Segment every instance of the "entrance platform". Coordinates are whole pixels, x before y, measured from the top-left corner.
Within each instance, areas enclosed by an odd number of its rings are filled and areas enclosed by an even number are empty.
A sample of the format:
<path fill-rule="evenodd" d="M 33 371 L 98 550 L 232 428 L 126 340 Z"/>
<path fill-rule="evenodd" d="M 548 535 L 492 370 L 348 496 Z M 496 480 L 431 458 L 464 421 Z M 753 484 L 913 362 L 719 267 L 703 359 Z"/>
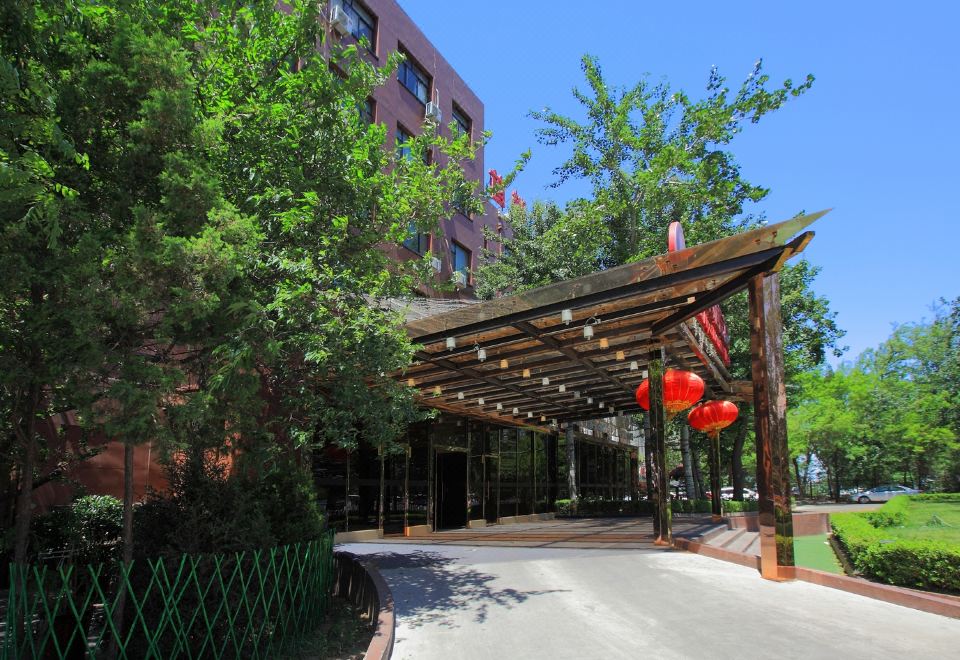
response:
<path fill-rule="evenodd" d="M 415 537 L 387 536 L 374 542 L 425 545 L 491 546 L 510 547 L 593 549 L 664 549 L 654 545 L 653 522 L 651 517 L 630 518 L 593 518 L 560 519 L 504 525 L 493 525 L 481 528 L 446 530 Z M 709 516 L 679 515 L 673 518 L 673 535 L 684 537 L 698 537 L 716 529 L 726 529 L 726 524 L 713 524 Z"/>

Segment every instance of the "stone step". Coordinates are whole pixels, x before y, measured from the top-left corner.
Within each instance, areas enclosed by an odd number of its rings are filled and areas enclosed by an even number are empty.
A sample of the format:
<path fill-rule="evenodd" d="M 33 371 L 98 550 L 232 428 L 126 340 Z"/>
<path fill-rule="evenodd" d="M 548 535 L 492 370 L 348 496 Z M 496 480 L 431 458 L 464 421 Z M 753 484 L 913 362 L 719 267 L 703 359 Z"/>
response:
<path fill-rule="evenodd" d="M 759 544 L 759 534 L 756 532 L 751 532 L 744 530 L 744 532 L 726 547 L 731 551 L 746 554 L 752 554 L 749 550 L 755 541 Z"/>

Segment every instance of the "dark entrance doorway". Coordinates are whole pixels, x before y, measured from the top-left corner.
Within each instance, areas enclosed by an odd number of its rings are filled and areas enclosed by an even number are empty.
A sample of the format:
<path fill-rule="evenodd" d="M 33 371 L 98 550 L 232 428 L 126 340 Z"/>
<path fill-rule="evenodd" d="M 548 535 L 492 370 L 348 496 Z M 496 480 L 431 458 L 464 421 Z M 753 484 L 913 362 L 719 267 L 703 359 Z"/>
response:
<path fill-rule="evenodd" d="M 436 529 L 460 528 L 465 527 L 467 522 L 467 472 L 468 456 L 466 452 L 448 452 L 438 451 L 436 455 L 436 471 L 435 483 L 436 501 Z"/>

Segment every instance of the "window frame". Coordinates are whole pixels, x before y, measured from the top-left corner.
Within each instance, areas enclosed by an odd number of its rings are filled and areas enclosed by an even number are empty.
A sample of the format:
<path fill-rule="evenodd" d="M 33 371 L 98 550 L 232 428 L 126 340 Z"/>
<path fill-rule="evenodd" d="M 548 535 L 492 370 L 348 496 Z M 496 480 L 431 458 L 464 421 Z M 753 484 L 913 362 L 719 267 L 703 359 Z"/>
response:
<path fill-rule="evenodd" d="M 472 286 L 472 279 L 471 270 L 472 266 L 473 252 L 463 245 L 455 241 L 451 240 L 451 245 L 450 249 L 451 255 L 451 273 L 458 272 L 463 272 L 465 276 L 466 284 Z M 457 268 L 457 254 L 458 250 L 464 253 L 465 263 L 462 268 Z"/>
<path fill-rule="evenodd" d="M 432 92 L 433 80 L 432 76 L 420 65 L 402 45 L 397 48 L 404 54 L 405 58 L 398 67 L 397 72 L 397 77 L 399 84 L 411 94 L 415 98 L 425 106 L 430 100 Z M 424 94 L 423 98 L 408 84 L 411 73 L 416 80 L 416 83 L 422 84 L 424 88 Z"/>
<path fill-rule="evenodd" d="M 467 134 L 468 138 L 472 140 L 472 120 L 468 114 L 457 104 L 453 102 L 451 116 L 452 114 L 453 122 L 457 125 L 458 133 L 452 137 L 457 138 L 464 134 Z"/>
<path fill-rule="evenodd" d="M 430 253 L 432 248 L 432 234 L 416 231 L 415 223 L 411 222 L 408 227 L 409 231 L 409 237 L 402 242 L 403 247 L 422 257 Z M 422 252 L 417 248 L 423 248 Z"/>
<path fill-rule="evenodd" d="M 360 30 L 361 23 L 368 28 L 369 32 L 367 49 L 376 56 L 376 51 L 378 20 L 376 15 L 365 5 L 357 0 L 340 0 L 340 6 L 351 18 L 353 22 L 353 28 L 350 33 L 358 42 L 365 33 Z"/>
<path fill-rule="evenodd" d="M 412 159 L 412 149 L 410 146 L 402 147 L 401 145 L 405 143 L 409 143 L 414 137 L 412 133 L 401 124 L 398 123 L 396 127 L 395 136 L 395 153 L 397 160 L 404 159 Z M 401 141 L 401 135 L 406 137 Z"/>
<path fill-rule="evenodd" d="M 358 105 L 358 109 L 361 119 L 368 125 L 372 125 L 376 123 L 376 117 L 377 105 L 376 101 L 373 97 L 367 96 L 365 101 Z"/>

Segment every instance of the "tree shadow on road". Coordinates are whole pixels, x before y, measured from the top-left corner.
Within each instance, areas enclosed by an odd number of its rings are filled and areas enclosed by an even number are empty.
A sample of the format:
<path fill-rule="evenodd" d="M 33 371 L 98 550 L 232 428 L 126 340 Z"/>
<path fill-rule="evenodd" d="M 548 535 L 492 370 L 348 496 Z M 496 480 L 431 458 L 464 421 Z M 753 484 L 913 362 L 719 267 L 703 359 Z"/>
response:
<path fill-rule="evenodd" d="M 433 552 L 419 550 L 410 553 L 384 552 L 366 555 L 363 559 L 371 562 L 381 570 L 393 593 L 398 619 L 407 627 L 414 628 L 429 624 L 452 628 L 458 627 L 457 620 L 468 610 L 474 623 L 483 624 L 490 611 L 499 608 L 511 609 L 534 596 L 569 590 L 520 590 L 509 588 L 496 588 L 492 583 L 496 577 L 463 565 L 456 559 Z"/>

